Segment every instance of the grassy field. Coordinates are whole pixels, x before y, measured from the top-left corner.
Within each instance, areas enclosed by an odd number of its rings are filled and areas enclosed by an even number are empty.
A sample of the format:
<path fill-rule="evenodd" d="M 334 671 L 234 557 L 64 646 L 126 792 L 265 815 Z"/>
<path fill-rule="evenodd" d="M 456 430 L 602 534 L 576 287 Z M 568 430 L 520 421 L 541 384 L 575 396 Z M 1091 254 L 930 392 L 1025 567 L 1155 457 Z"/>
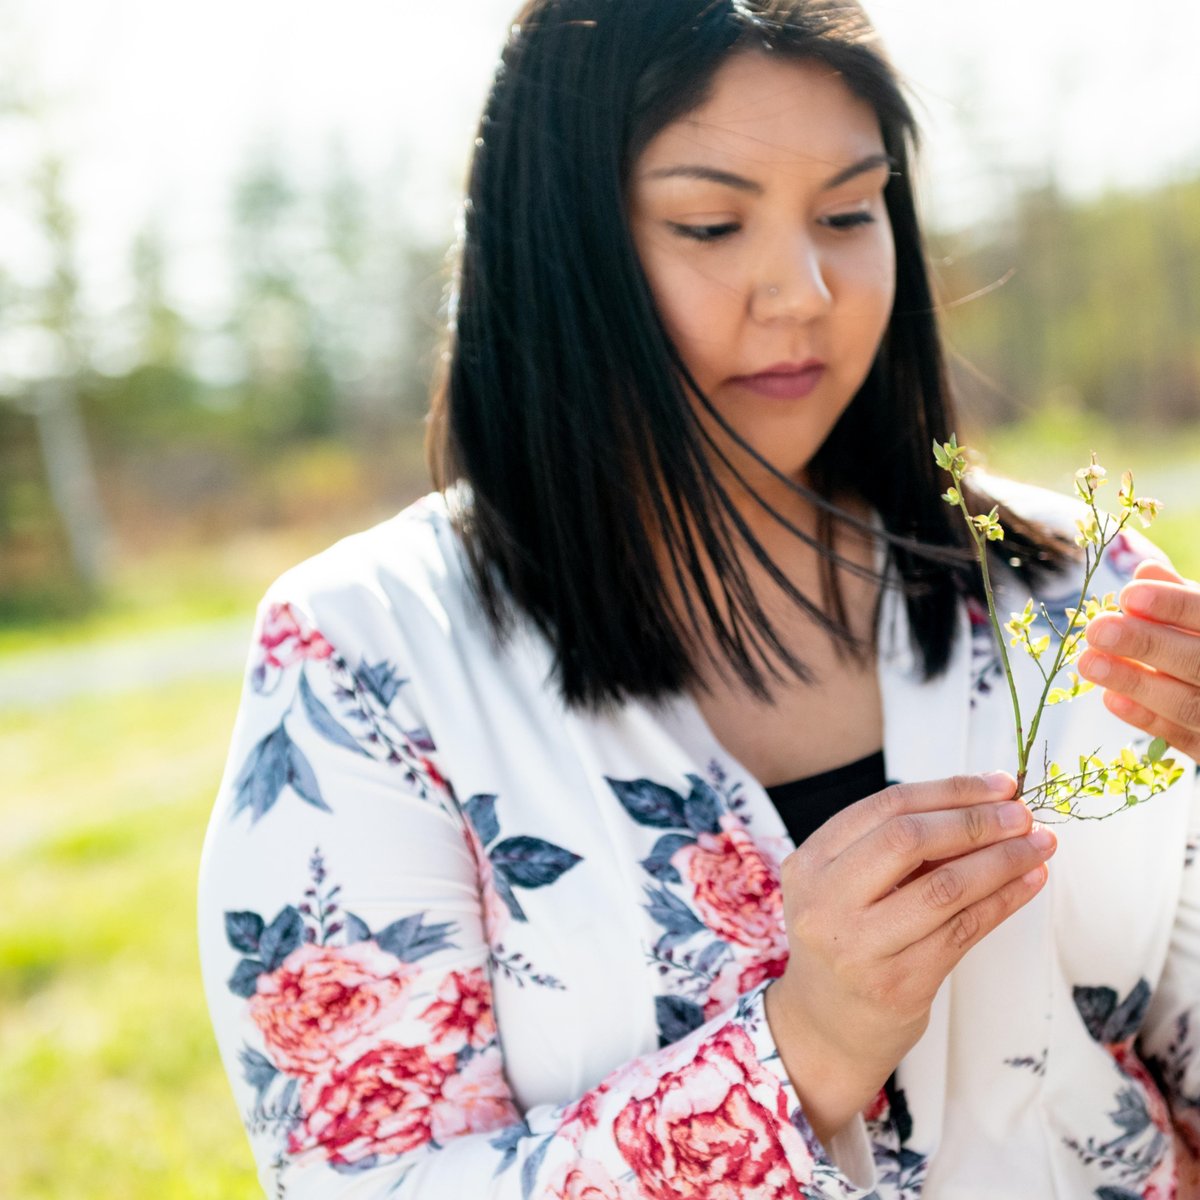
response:
<path fill-rule="evenodd" d="M 0 1194 L 19 1200 L 246 1200 L 260 1196 L 247 1144 L 217 1056 L 202 997 L 195 941 L 195 881 L 202 836 L 223 760 L 237 697 L 237 681 L 182 684 L 143 695 L 80 701 L 49 714 L 0 716 L 0 754 L 6 785 L 0 794 L 0 1060 Z"/>
<path fill-rule="evenodd" d="M 0 1196 L 26 1200 L 250 1200 L 259 1196 L 248 1149 L 216 1052 L 201 993 L 194 934 L 195 880 L 202 837 L 230 733 L 239 684 L 232 680 L 182 683 L 141 695 L 80 700 L 51 712 L 0 714 L 0 756 L 6 786 L 0 790 L 0 1113 Z M 93 618 L 76 626 L 0 630 L 0 657 L 18 650 L 83 642 L 248 612 L 275 573 L 344 532 L 308 529 L 294 534 L 248 536 L 224 547 L 183 552 L 129 568 L 110 602 Z M 1051 413 L 1021 429 L 995 435 L 986 444 L 986 462 L 998 471 L 1069 492 L 1072 473 L 1093 446 L 1113 473 L 1131 467 L 1145 493 L 1170 488 L 1170 507 L 1151 533 L 1186 575 L 1200 579 L 1200 429 L 1173 437 L 1168 461 L 1149 440 L 1092 428 L 1084 435 L 1076 419 Z"/>
<path fill-rule="evenodd" d="M 986 465 L 997 472 L 1071 495 L 1074 470 L 1088 464 L 1090 451 L 1095 449 L 1113 481 L 1100 492 L 1101 507 L 1115 510 L 1119 476 L 1125 469 L 1134 472 L 1136 494 L 1162 497 L 1166 507 L 1147 535 L 1166 551 L 1179 571 L 1187 578 L 1200 579 L 1200 426 L 1173 431 L 1167 444 L 1151 430 L 1115 429 L 1071 413 L 1049 410 L 1029 422 L 991 433 L 982 444 Z"/>

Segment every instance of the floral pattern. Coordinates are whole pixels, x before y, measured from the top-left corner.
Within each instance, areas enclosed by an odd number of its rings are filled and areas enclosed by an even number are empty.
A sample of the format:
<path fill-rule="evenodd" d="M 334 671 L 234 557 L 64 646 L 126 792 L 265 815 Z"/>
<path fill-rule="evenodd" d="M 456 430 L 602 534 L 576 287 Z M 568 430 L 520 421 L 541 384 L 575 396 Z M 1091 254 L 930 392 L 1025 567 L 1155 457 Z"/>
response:
<path fill-rule="evenodd" d="M 646 911 L 661 933 L 647 954 L 650 962 L 673 987 L 656 1001 L 661 1046 L 669 1045 L 729 1006 L 740 994 L 782 973 L 788 959 L 778 864 L 761 849 L 719 787 L 697 775 L 687 775 L 687 793 L 648 779 L 606 780 L 624 811 L 639 826 L 661 832 L 641 866 L 654 882 L 646 884 Z"/>
<path fill-rule="evenodd" d="M 1165 1093 L 1174 1099 L 1171 1113 L 1176 1131 L 1194 1157 L 1200 1158 L 1200 1088 L 1190 1087 L 1188 1082 L 1196 1057 L 1195 1042 L 1192 1032 L 1192 1015 L 1185 1011 L 1178 1015 L 1171 1030 L 1171 1038 L 1158 1053 L 1147 1055 L 1146 1067 Z"/>
<path fill-rule="evenodd" d="M 339 886 L 326 887 L 327 871 L 319 850 L 310 861 L 311 884 L 301 907 L 287 906 L 269 925 L 254 912 L 227 912 L 226 929 L 230 947 L 245 954 L 229 981 L 230 990 L 248 1000 L 247 1015 L 261 1038 L 262 1052 L 246 1047 L 242 1055 L 245 1077 L 258 1093 L 255 1108 L 247 1117 L 248 1126 L 262 1123 L 269 1113 L 285 1134 L 289 1154 L 317 1151 L 337 1167 L 361 1167 L 464 1132 L 495 1130 L 517 1118 L 500 1069 L 490 987 L 481 968 L 446 974 L 432 1002 L 418 1006 L 415 995 L 421 959 L 453 947 L 451 924 L 425 924 L 424 913 L 402 919 L 373 934 L 359 916 L 339 912 Z M 392 1032 L 418 1009 L 419 1043 L 392 1041 Z M 287 1099 L 273 1108 L 264 1103 L 268 1091 Z"/>
<path fill-rule="evenodd" d="M 1097 1168 L 1108 1181 L 1096 1191 L 1097 1200 L 1175 1200 L 1176 1171 L 1171 1120 L 1164 1096 L 1134 1049 L 1134 1040 L 1143 1023 L 1152 993 L 1147 981 L 1142 979 L 1123 1000 L 1110 987 L 1075 987 L 1074 998 L 1080 1016 L 1091 1037 L 1108 1051 L 1124 1082 L 1117 1094 L 1111 1119 L 1121 1132 L 1105 1142 L 1091 1137 L 1082 1144 L 1070 1139 L 1067 1143 L 1086 1165 Z"/>
<path fill-rule="evenodd" d="M 316 809 L 331 812 L 311 763 L 289 725 L 302 720 L 323 739 L 344 750 L 400 766 L 404 783 L 423 797 L 436 798 L 449 808 L 456 807 L 452 790 L 430 757 L 435 747 L 424 728 L 402 729 L 390 710 L 405 681 L 390 663 L 362 664 L 353 671 L 328 640 L 288 604 L 271 604 L 263 612 L 256 647 L 257 657 L 250 674 L 250 690 L 266 696 L 275 693 L 293 668 L 299 669 L 294 694 L 274 727 L 254 745 L 234 781 L 233 817 L 249 809 L 253 824 L 271 811 L 287 789 Z M 315 685 L 307 672 L 310 663 L 323 671 Z M 328 692 L 334 707 L 321 698 L 319 691 Z"/>
<path fill-rule="evenodd" d="M 924 1080 L 908 1078 L 914 1103 L 892 1080 L 864 1114 L 877 1192 L 851 1182 L 815 1139 L 764 1020 L 763 993 L 788 962 L 779 868 L 789 845 L 760 790 L 718 754 L 694 759 L 666 728 L 633 716 L 568 724 L 545 695 L 513 670 L 500 693 L 480 665 L 491 661 L 456 607 L 466 590 L 445 540 L 444 507 L 430 500 L 370 538 L 367 572 L 342 588 L 356 551 L 288 577 L 263 607 L 229 767 L 209 836 L 201 943 L 215 1022 L 263 1175 L 277 1194 L 336 1194 L 347 1187 L 415 1199 L 464 1189 L 490 1200 L 784 1200 L 917 1200 L 926 1182 Z M 1196 1007 L 1185 997 L 1155 1024 L 1136 989 L 1123 1000 L 1109 988 L 1076 993 L 1095 1055 L 1112 1065 L 1115 1093 L 1074 1145 L 1057 1148 L 1059 1168 L 1084 1172 L 1101 1200 L 1170 1195 L 1172 1154 L 1158 1151 L 1170 1118 L 1196 1138 Z M 973 739 L 1000 710 L 990 624 L 971 606 Z M 641 943 L 612 985 L 583 970 L 594 932 L 617 920 Z M 592 822 L 559 839 L 542 836 L 577 799 L 578 764 L 594 763 Z M 629 908 L 585 908 L 600 870 L 631 886 Z M 448 771 L 429 728 L 450 730 L 465 751 Z M 897 671 L 883 681 L 908 704 L 930 697 Z M 1112 573 L 1128 570 L 1144 554 L 1135 539 L 1110 554 Z M 556 737 L 579 740 L 569 776 L 554 769 Z M 941 763 L 910 755 L 902 778 L 934 777 Z M 497 709 L 497 696 L 520 705 L 520 721 Z M 1047 1052 L 1012 1064 L 1044 1072 Z M 603 828 L 603 852 L 590 857 L 587 840 Z M 562 1081 L 601 1080 L 585 1092 Z M 344 629 L 351 655 L 330 635 Z"/>
<path fill-rule="evenodd" d="M 511 919 L 525 924 L 528 920 L 514 889 L 537 889 L 549 886 L 582 860 L 580 856 L 541 838 L 522 836 L 501 839 L 495 795 L 475 795 L 465 805 L 467 842 L 478 871 L 480 894 L 490 960 L 494 968 L 516 980 L 520 986 L 530 983 L 538 986 L 561 989 L 562 985 L 554 976 L 538 972 L 521 954 L 508 954 L 501 939 Z"/>
<path fill-rule="evenodd" d="M 614 1120 L 614 1133 L 620 1153 L 630 1165 L 647 1200 L 736 1200 L 749 1194 L 764 1200 L 801 1200 L 798 1178 L 811 1173 L 813 1161 L 801 1135 L 789 1124 L 784 1094 L 776 1077 L 764 1069 L 746 1032 L 733 1024 L 714 1032 L 676 1068 L 638 1087 Z"/>

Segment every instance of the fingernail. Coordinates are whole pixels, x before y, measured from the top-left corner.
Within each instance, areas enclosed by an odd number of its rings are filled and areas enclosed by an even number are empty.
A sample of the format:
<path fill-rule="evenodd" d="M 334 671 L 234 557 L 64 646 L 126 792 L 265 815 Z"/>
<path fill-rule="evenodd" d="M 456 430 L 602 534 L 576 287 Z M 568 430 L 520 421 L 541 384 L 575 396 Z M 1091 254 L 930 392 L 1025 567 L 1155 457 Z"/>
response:
<path fill-rule="evenodd" d="M 1022 882 L 1031 887 L 1039 885 L 1043 882 L 1047 874 L 1045 866 L 1040 866 L 1035 868 L 1022 877 Z"/>
<path fill-rule="evenodd" d="M 1143 613 L 1149 613 L 1153 606 L 1155 591 L 1152 587 L 1129 585 L 1121 592 L 1121 605 L 1127 609 L 1135 609 Z"/>
<path fill-rule="evenodd" d="M 1093 681 L 1100 681 L 1108 677 L 1111 671 L 1111 664 L 1109 660 L 1101 655 L 1084 655 L 1079 662 L 1080 673 Z"/>
<path fill-rule="evenodd" d="M 998 814 L 999 824 L 1006 829 L 1016 829 L 1024 827 L 1028 823 L 1029 814 L 1024 805 L 1019 803 L 1009 803 L 1000 806 Z"/>
<path fill-rule="evenodd" d="M 1038 827 L 1030 833 L 1030 842 L 1039 850 L 1048 850 L 1056 844 L 1056 837 L 1051 831 L 1043 827 Z"/>
<path fill-rule="evenodd" d="M 1008 798 L 1015 791 L 1016 783 L 1014 778 L 1006 772 L 989 772 L 980 777 L 989 791 L 997 795 Z"/>
<path fill-rule="evenodd" d="M 1119 629 L 1114 622 L 1107 622 L 1088 630 L 1087 637 L 1089 644 L 1103 648 L 1109 648 L 1115 646 L 1119 637 Z"/>

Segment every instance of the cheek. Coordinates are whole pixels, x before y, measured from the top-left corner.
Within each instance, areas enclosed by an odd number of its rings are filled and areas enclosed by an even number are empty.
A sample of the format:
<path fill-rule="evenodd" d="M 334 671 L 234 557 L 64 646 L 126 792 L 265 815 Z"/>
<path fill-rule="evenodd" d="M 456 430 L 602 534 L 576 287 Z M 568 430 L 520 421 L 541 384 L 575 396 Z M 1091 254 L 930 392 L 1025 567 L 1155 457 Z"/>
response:
<path fill-rule="evenodd" d="M 710 381 L 720 360 L 727 355 L 727 343 L 737 324 L 739 301 L 737 290 L 721 279 L 716 269 L 683 260 L 668 247 L 638 241 L 639 253 L 657 308 L 672 342 L 698 382 Z"/>
<path fill-rule="evenodd" d="M 728 354 L 728 342 L 736 329 L 739 304 L 737 291 L 706 270 L 676 262 L 662 265 L 660 269 L 648 273 L 654 299 L 671 340 L 691 372 L 700 383 L 717 369 L 716 364 Z"/>
<path fill-rule="evenodd" d="M 841 308 L 846 314 L 856 316 L 863 324 L 863 331 L 885 328 L 893 306 L 895 290 L 895 253 L 889 230 L 885 236 L 881 230 L 881 235 L 856 248 L 856 253 L 846 256 L 839 264 L 838 276 Z"/>

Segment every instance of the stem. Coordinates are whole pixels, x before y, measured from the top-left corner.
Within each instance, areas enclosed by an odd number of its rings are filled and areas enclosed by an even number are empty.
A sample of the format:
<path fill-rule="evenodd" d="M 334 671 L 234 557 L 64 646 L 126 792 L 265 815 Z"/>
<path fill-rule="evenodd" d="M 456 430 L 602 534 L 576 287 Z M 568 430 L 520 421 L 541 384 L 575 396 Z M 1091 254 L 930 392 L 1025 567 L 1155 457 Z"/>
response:
<path fill-rule="evenodd" d="M 1053 668 L 1049 673 L 1047 681 L 1035 711 L 1025 752 L 1027 756 L 1034 744 L 1047 697 L 1052 683 L 1062 669 L 1062 662 L 1070 636 L 1085 609 L 1091 582 L 1103 559 L 1104 551 L 1121 532 L 1129 518 L 1128 512 L 1120 519 L 1114 532 L 1106 539 L 1102 537 L 1100 546 L 1085 576 L 1079 601 L 1074 615 L 1068 625 L 1066 634 L 1060 641 Z M 1099 517 L 1094 499 L 1089 503 L 1093 513 L 1099 523 Z"/>
<path fill-rule="evenodd" d="M 958 505 L 966 519 L 968 528 L 975 542 L 981 567 L 989 618 L 996 638 L 1011 697 L 1017 733 L 1018 765 L 1016 799 L 1022 797 L 1027 771 L 1028 750 L 1023 739 L 1023 724 L 1015 681 L 1007 651 L 1005 634 L 997 616 L 987 559 L 986 538 L 977 531 L 960 488 Z M 955 479 L 956 486 L 960 484 L 960 479 Z"/>

